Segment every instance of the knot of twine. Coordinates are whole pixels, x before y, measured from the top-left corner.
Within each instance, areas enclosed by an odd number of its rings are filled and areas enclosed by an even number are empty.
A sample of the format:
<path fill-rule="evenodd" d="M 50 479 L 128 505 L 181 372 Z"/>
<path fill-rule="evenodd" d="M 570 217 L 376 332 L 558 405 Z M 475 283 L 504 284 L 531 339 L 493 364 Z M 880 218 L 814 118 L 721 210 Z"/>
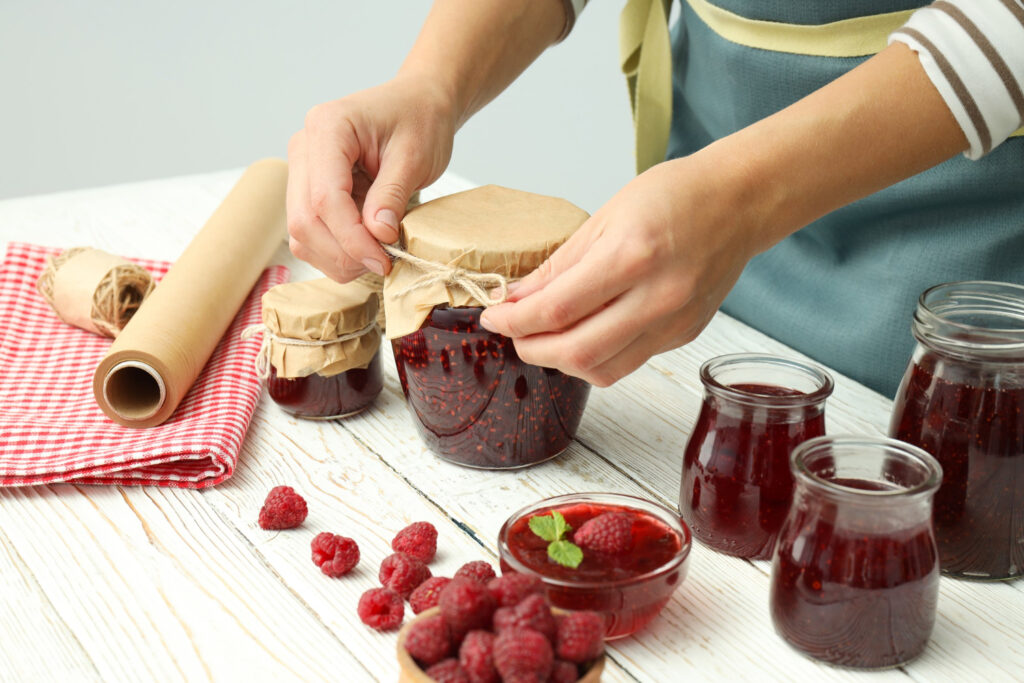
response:
<path fill-rule="evenodd" d="M 457 267 L 457 264 L 464 254 L 457 257 L 447 264 L 443 264 L 418 257 L 391 245 L 382 245 L 386 252 L 396 259 L 404 261 L 421 272 L 420 276 L 403 289 L 394 294 L 399 297 L 415 290 L 439 283 L 449 286 L 461 287 L 475 300 L 486 308 L 507 301 L 509 279 L 499 273 L 482 273 Z M 491 296 L 494 289 L 498 292 L 498 296 Z"/>
<path fill-rule="evenodd" d="M 261 345 L 254 363 L 257 375 L 262 380 L 266 380 L 270 377 L 271 355 L 270 349 L 272 341 L 287 345 L 307 347 L 320 347 L 342 342 L 360 337 L 375 330 L 379 330 L 378 322 L 374 321 L 359 330 L 328 340 L 305 340 L 280 336 L 271 331 L 266 325 L 261 323 L 249 326 L 241 334 L 241 340 L 247 340 L 258 334 L 263 334 Z"/>

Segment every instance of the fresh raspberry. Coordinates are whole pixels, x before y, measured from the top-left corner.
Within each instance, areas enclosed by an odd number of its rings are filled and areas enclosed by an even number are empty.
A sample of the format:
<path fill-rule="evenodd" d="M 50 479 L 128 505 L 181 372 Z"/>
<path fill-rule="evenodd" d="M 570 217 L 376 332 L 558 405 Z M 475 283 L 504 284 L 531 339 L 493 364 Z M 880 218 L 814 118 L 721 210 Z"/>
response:
<path fill-rule="evenodd" d="M 338 577 L 348 572 L 356 566 L 360 558 L 359 547 L 353 539 L 325 532 L 321 532 L 311 541 L 312 559 L 325 575 L 332 577 Z"/>
<path fill-rule="evenodd" d="M 261 528 L 271 530 L 295 528 L 302 524 L 308 513 L 306 501 L 289 486 L 277 486 L 270 491 L 258 515 L 258 523 Z"/>
<path fill-rule="evenodd" d="M 439 602 L 440 612 L 451 629 L 453 642 L 460 642 L 466 633 L 474 629 L 489 629 L 495 608 L 495 601 L 486 586 L 468 578 L 455 578 L 440 593 Z"/>
<path fill-rule="evenodd" d="M 462 577 L 468 578 L 486 584 L 497 576 L 491 564 L 485 561 L 472 561 L 465 564 L 457 570 L 454 576 L 457 578 Z"/>
<path fill-rule="evenodd" d="M 405 648 L 412 657 L 425 667 L 435 664 L 446 658 L 451 652 L 452 648 L 448 628 L 444 622 L 442 617 L 438 614 L 415 622 L 410 626 L 404 642 Z"/>
<path fill-rule="evenodd" d="M 459 650 L 459 663 L 468 676 L 470 683 L 498 683 L 499 677 L 493 662 L 493 647 L 495 635 L 487 631 L 479 630 L 473 630 L 466 635 Z"/>
<path fill-rule="evenodd" d="M 498 634 L 494 643 L 494 658 L 495 666 L 504 681 L 515 675 L 532 674 L 537 676 L 540 681 L 545 681 L 553 666 L 554 656 L 551 644 L 544 635 L 531 629 L 509 629 Z"/>
<path fill-rule="evenodd" d="M 556 621 L 551 612 L 550 605 L 546 596 L 541 594 L 531 594 L 514 607 L 504 607 L 496 610 L 493 618 L 494 632 L 499 633 L 505 630 L 519 628 L 530 628 L 541 633 L 553 643 L 555 639 Z"/>
<path fill-rule="evenodd" d="M 452 579 L 445 577 L 432 577 L 427 579 L 413 590 L 408 599 L 414 614 L 418 614 L 432 607 L 437 606 L 440 594 L 443 589 Z"/>
<path fill-rule="evenodd" d="M 536 576 L 512 572 L 491 580 L 487 584 L 498 605 L 502 607 L 509 607 L 515 605 L 528 595 L 534 593 L 544 593 L 545 589 L 541 579 Z"/>
<path fill-rule="evenodd" d="M 425 672 L 428 678 L 438 683 L 471 683 L 466 673 L 461 667 L 458 660 L 453 658 L 449 658 L 431 666 Z"/>
<path fill-rule="evenodd" d="M 393 540 L 391 546 L 395 552 L 402 552 L 425 563 L 429 562 L 435 557 L 438 533 L 435 527 L 430 522 L 416 522 L 400 530 Z"/>
<path fill-rule="evenodd" d="M 367 625 L 375 629 L 383 631 L 394 629 L 400 625 L 404 616 L 404 604 L 400 595 L 388 588 L 375 588 L 364 592 L 359 601 L 357 611 L 360 618 Z"/>
<path fill-rule="evenodd" d="M 579 679 L 578 669 L 576 664 L 565 660 L 556 660 L 553 666 L 552 672 L 548 679 L 549 683 L 576 683 Z"/>
<path fill-rule="evenodd" d="M 547 679 L 544 678 L 533 672 L 514 672 L 501 679 L 502 683 L 546 683 Z"/>
<path fill-rule="evenodd" d="M 574 543 L 585 550 L 592 550 L 612 554 L 619 554 L 629 551 L 633 543 L 632 533 L 633 515 L 622 512 L 608 512 L 597 516 L 584 523 L 575 533 L 573 537 Z"/>
<path fill-rule="evenodd" d="M 557 619 L 557 624 L 555 644 L 558 657 L 562 659 L 577 663 L 583 663 L 600 656 L 604 648 L 603 642 L 605 626 L 604 618 L 598 613 L 589 611 L 569 612 Z"/>
<path fill-rule="evenodd" d="M 388 556 L 382 562 L 379 572 L 379 579 L 382 585 L 391 589 L 398 593 L 404 598 L 408 598 L 412 591 L 426 580 L 432 576 L 429 569 L 423 562 L 404 553 L 399 552 Z"/>

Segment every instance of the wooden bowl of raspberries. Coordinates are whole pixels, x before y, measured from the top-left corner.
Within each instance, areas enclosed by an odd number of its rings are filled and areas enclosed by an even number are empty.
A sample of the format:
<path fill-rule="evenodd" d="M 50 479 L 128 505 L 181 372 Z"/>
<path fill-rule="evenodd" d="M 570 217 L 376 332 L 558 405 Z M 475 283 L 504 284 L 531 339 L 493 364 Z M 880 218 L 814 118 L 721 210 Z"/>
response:
<path fill-rule="evenodd" d="M 437 605 L 424 611 L 400 630 L 396 654 L 401 668 L 399 683 L 503 683 L 509 681 L 533 681 L 537 683 L 594 683 L 599 681 L 604 667 L 604 618 L 596 612 L 567 612 L 551 607 L 541 582 L 531 575 L 509 573 L 485 583 L 457 577 L 441 589 Z"/>

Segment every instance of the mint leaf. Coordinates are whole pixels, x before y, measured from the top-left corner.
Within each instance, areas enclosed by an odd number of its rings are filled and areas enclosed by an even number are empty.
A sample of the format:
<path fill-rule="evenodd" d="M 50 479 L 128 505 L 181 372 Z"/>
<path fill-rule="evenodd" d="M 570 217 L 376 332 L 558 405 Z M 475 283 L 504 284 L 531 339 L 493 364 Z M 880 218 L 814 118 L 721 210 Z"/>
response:
<path fill-rule="evenodd" d="M 552 516 L 542 515 L 535 515 L 529 519 L 528 523 L 531 530 L 534 534 L 547 541 L 552 542 L 559 540 L 560 534 L 557 529 L 557 524 L 556 519 Z M 562 521 L 564 526 L 564 517 Z"/>
<path fill-rule="evenodd" d="M 583 560 L 583 552 L 578 546 L 571 542 L 566 540 L 559 540 L 549 544 L 548 549 L 548 555 L 550 559 L 563 566 L 576 569 Z"/>

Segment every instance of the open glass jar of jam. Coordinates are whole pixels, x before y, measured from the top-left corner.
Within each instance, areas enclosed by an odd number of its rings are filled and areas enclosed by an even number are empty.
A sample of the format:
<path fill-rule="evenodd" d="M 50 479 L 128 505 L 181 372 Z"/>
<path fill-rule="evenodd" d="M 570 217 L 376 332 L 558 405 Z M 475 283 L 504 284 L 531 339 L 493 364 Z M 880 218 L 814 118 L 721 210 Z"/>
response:
<path fill-rule="evenodd" d="M 696 538 L 717 551 L 750 559 L 769 559 L 777 536 L 790 505 L 794 486 L 788 459 L 794 447 L 805 440 L 825 434 L 825 403 L 833 388 L 833 380 L 825 370 L 814 365 L 780 357 L 756 354 L 735 354 L 716 357 L 702 364 L 699 375 L 704 386 L 703 405 L 684 452 L 679 511 Z"/>
<path fill-rule="evenodd" d="M 861 668 L 889 668 L 913 659 L 924 649 L 934 625 L 939 585 L 939 564 L 931 521 L 932 502 L 942 476 L 940 465 L 923 450 L 892 439 L 851 436 L 813 438 L 797 447 L 792 454 L 792 467 L 796 482 L 793 503 L 777 542 L 771 573 L 770 609 L 776 632 L 793 647 L 810 656 L 837 665 Z"/>
<path fill-rule="evenodd" d="M 1024 287 L 1013 284 L 975 281 L 942 284 L 925 291 L 919 299 L 912 326 L 917 345 L 895 400 L 889 435 L 920 447 L 932 454 L 941 463 L 945 477 L 935 499 L 934 522 L 943 572 L 954 577 L 981 579 L 1010 579 L 1024 574 Z"/>
<path fill-rule="evenodd" d="M 271 289 L 263 296 L 263 345 L 259 361 L 272 399 L 286 411 L 299 417 L 311 419 L 335 419 L 359 413 L 371 404 L 382 389 L 383 379 L 379 354 L 381 335 L 377 322 L 378 296 L 372 287 L 356 282 L 342 285 L 325 278 L 313 281 L 281 284 Z"/>
<path fill-rule="evenodd" d="M 587 383 L 554 370 L 530 365 L 519 359 L 511 339 L 484 330 L 478 322 L 484 306 L 494 303 L 491 293 L 538 267 L 587 217 L 586 213 L 566 201 L 494 186 L 487 186 L 430 201 L 408 212 L 401 225 L 401 249 L 389 249 L 396 259 L 383 287 L 388 336 L 391 340 L 399 378 L 417 428 L 428 446 L 444 459 L 465 466 L 492 469 L 523 467 L 553 458 L 568 447 L 580 422 L 590 388 Z"/>

